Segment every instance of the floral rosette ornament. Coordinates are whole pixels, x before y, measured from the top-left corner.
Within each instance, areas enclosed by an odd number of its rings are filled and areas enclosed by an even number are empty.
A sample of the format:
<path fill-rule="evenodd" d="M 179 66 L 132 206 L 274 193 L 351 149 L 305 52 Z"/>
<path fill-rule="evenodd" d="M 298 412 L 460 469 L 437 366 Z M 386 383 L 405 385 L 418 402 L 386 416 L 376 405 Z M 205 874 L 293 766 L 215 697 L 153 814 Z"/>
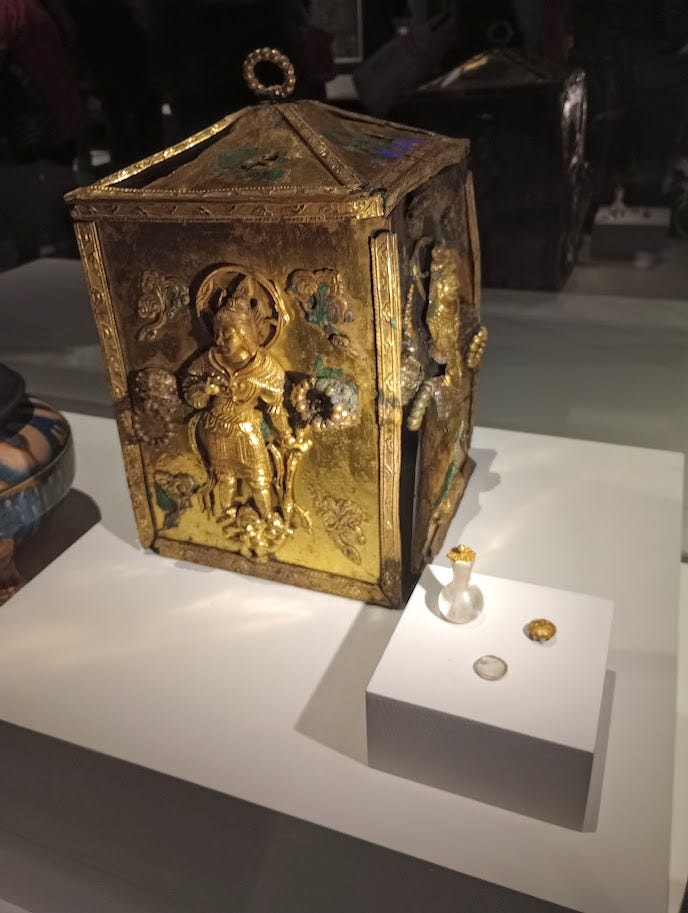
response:
<path fill-rule="evenodd" d="M 316 360 L 314 375 L 301 381 L 291 391 L 291 402 L 302 422 L 317 431 L 329 429 L 343 429 L 351 426 L 357 421 L 359 414 L 359 400 L 358 389 L 355 383 L 344 375 L 343 370 L 326 367 L 319 356 Z"/>

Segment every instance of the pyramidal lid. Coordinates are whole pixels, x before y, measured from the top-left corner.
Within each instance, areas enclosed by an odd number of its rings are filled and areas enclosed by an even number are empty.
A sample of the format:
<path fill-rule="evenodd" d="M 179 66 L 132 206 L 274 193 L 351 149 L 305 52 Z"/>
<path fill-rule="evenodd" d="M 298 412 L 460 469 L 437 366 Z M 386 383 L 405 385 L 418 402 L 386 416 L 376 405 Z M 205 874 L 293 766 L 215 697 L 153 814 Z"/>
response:
<path fill-rule="evenodd" d="M 148 215 L 143 201 L 168 201 L 171 207 L 190 206 L 190 215 L 212 201 L 258 202 L 337 201 L 342 215 L 347 211 L 358 217 L 386 215 L 400 198 L 438 171 L 465 158 L 469 143 L 346 111 L 315 101 L 286 102 L 296 83 L 290 60 L 276 50 L 264 48 L 253 52 L 244 62 L 244 75 L 251 89 L 270 100 L 237 112 L 185 140 L 93 184 L 70 193 L 66 199 L 75 206 L 74 217 L 135 215 L 138 206 L 140 216 Z M 280 67 L 284 77 L 282 84 L 264 85 L 255 74 L 255 65 L 267 61 Z"/>

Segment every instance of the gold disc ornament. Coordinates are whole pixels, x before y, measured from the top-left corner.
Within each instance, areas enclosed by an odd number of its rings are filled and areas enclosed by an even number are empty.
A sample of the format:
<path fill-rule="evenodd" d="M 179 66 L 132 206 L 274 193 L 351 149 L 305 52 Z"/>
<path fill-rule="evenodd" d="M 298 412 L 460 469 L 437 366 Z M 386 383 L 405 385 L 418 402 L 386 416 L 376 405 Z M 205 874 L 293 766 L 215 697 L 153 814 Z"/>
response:
<path fill-rule="evenodd" d="M 541 643 L 549 641 L 556 635 L 557 631 L 556 625 L 552 622 L 546 619 L 533 619 L 526 627 L 526 633 L 529 639 L 536 642 Z"/>

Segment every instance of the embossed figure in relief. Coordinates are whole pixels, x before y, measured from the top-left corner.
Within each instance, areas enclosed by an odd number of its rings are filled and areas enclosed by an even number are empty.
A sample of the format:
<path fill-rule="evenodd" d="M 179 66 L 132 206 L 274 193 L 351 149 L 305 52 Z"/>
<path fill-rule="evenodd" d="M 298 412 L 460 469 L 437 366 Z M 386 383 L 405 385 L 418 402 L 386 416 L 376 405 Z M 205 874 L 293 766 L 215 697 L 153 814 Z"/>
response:
<path fill-rule="evenodd" d="M 213 321 L 215 344 L 191 364 L 184 382 L 185 399 L 195 410 L 203 410 L 201 421 L 208 462 L 213 476 L 212 507 L 215 516 L 231 520 L 235 518 L 238 483 L 242 481 L 249 488 L 251 500 L 259 518 L 278 522 L 273 509 L 272 488 L 276 473 L 262 430 L 266 419 L 277 436 L 277 446 L 285 450 L 303 450 L 303 442 L 298 444 L 283 409 L 285 373 L 277 361 L 259 344 L 257 320 L 248 282 L 243 282 L 229 300 L 218 308 Z M 287 498 L 286 513 L 290 512 L 292 498 Z"/>
<path fill-rule="evenodd" d="M 182 383 L 185 400 L 195 411 L 188 425 L 192 449 L 206 466 L 207 482 L 198 489 L 205 510 L 221 524 L 229 548 L 263 561 L 280 548 L 298 525 L 310 530 L 310 517 L 296 502 L 294 487 L 299 462 L 312 445 L 312 432 L 344 425 L 350 413 L 333 401 L 337 383 L 327 395 L 316 377 L 306 378 L 293 385 L 277 359 L 267 351 L 286 316 L 280 313 L 266 283 L 261 283 L 231 267 L 222 267 L 201 285 L 199 293 L 202 308 L 207 299 L 214 299 L 217 307 L 213 317 L 214 344 L 189 365 Z"/>
<path fill-rule="evenodd" d="M 430 253 L 429 276 L 425 321 L 426 339 L 430 360 L 420 380 L 414 362 L 419 343 L 412 334 L 413 326 L 411 321 L 404 325 L 402 368 L 411 380 L 405 402 L 411 402 L 407 423 L 408 430 L 419 431 L 427 410 L 432 404 L 446 444 L 447 465 L 443 478 L 439 479 L 432 497 L 423 554 L 432 553 L 437 533 L 451 517 L 455 500 L 452 493 L 461 482 L 463 466 L 468 452 L 470 429 L 470 414 L 467 410 L 466 399 L 471 394 L 473 373 L 478 370 L 487 339 L 487 330 L 473 317 L 473 324 L 461 327 L 461 294 L 459 253 L 456 249 L 442 244 L 433 244 Z M 411 272 L 414 276 L 413 260 L 418 261 L 416 253 L 425 243 L 427 251 L 428 238 L 420 238 L 414 249 Z M 422 285 L 411 283 L 409 296 L 415 295 L 415 284 L 422 293 Z"/>
<path fill-rule="evenodd" d="M 415 242 L 410 261 L 410 281 L 403 312 L 402 325 L 401 376 L 402 402 L 405 407 L 416 395 L 424 379 L 424 371 L 421 359 L 421 342 L 414 323 L 414 303 L 417 295 L 423 303 L 427 298 L 425 283 L 429 274 L 423 270 L 422 261 L 433 244 L 433 239 L 428 236 L 422 236 Z"/>
<path fill-rule="evenodd" d="M 410 430 L 418 430 L 430 401 L 434 399 L 440 421 L 444 424 L 453 414 L 458 415 L 458 402 L 462 372 L 461 359 L 459 349 L 459 297 L 458 252 L 440 244 L 432 248 L 426 324 L 430 334 L 430 353 L 433 360 L 443 370 L 424 380 L 413 403 L 407 423 Z"/>
<path fill-rule="evenodd" d="M 464 362 L 460 348 L 460 290 L 457 251 L 442 245 L 437 245 L 432 249 L 427 312 L 425 322 L 430 335 L 430 353 L 433 360 L 440 368 L 439 373 L 425 379 L 419 386 L 407 422 L 409 430 L 419 430 L 428 405 L 434 401 L 439 420 L 453 438 L 458 428 L 461 404 L 464 363 L 469 370 L 477 370 L 487 341 L 487 331 L 485 327 L 479 326 L 470 343 L 468 352 Z"/>

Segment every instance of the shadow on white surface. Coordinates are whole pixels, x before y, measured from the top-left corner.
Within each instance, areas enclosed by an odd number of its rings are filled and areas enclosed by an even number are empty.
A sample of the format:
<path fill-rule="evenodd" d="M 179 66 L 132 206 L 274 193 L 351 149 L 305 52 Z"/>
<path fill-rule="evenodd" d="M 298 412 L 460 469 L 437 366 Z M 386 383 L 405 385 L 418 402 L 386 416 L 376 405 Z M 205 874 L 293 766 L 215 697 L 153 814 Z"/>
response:
<path fill-rule="evenodd" d="M 491 469 L 497 457 L 497 451 L 472 447 L 470 453 L 476 465 L 460 503 L 462 522 L 467 525 L 478 516 L 481 510 L 481 495 L 494 490 L 500 483 L 502 477 Z M 446 565 L 450 563 L 446 555 L 446 551 L 459 543 L 447 540 L 443 544 L 437 555 L 439 562 Z"/>
<path fill-rule="evenodd" d="M 400 618 L 400 614 L 390 609 L 363 609 L 358 615 L 297 723 L 297 731 L 361 763 L 367 763 L 365 704 L 366 688 Z M 468 519 L 474 519 L 480 513 L 480 495 L 491 490 L 499 484 L 500 476 L 489 469 L 496 457 L 496 451 L 476 449 L 470 452 L 477 463 L 462 500 L 462 510 Z M 456 543 L 445 543 L 446 549 Z"/>
<path fill-rule="evenodd" d="M 400 618 L 400 614 L 392 609 L 361 610 L 298 721 L 296 727 L 298 732 L 362 764 L 367 764 L 365 701 L 366 688 Z"/>
<path fill-rule="evenodd" d="M 323 913 L 329 911 L 392 913 L 477 913 L 570 913 L 563 908 L 351 837 L 41 735 L 0 722 L 0 902 L 23 913 L 265 913 Z"/>
<path fill-rule="evenodd" d="M 440 594 L 443 586 L 436 574 L 430 568 L 425 578 L 425 605 L 428 610 L 438 618 L 447 621 L 440 612 L 438 603 Z"/>
<path fill-rule="evenodd" d="M 16 564 L 22 578 L 27 582 L 35 577 L 79 539 L 101 519 L 100 510 L 91 497 L 77 489 L 71 489 L 62 501 L 55 507 L 36 534 L 18 547 L 16 557 Z"/>
<path fill-rule="evenodd" d="M 593 760 L 588 797 L 582 831 L 590 833 L 596 831 L 598 823 L 607 753 L 612 716 L 613 701 L 616 679 L 614 670 L 606 670 L 601 706 L 597 737 Z"/>

